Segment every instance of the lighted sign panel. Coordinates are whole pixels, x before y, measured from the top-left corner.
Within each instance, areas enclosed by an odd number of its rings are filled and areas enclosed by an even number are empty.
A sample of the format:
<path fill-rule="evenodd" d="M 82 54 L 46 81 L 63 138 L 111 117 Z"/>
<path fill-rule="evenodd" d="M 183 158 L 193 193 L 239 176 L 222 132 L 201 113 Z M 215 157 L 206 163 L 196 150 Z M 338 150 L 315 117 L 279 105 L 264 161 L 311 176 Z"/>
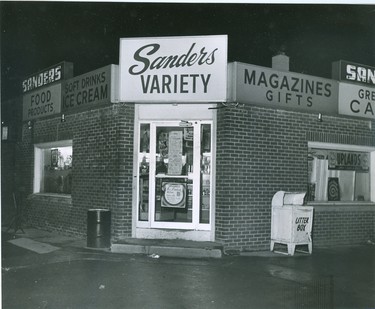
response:
<path fill-rule="evenodd" d="M 117 102 L 118 99 L 116 83 L 118 79 L 118 66 L 114 65 L 109 65 L 104 67 L 82 75 L 66 80 L 63 84 L 62 112 L 69 112 L 84 109 L 88 109 L 101 104 L 109 104 L 112 102 Z"/>
<path fill-rule="evenodd" d="M 120 39 L 120 100 L 128 102 L 215 102 L 226 100 L 227 76 L 227 36 L 223 35 L 213 36 L 169 37 L 125 39 Z"/>
<path fill-rule="evenodd" d="M 352 170 L 360 172 L 369 172 L 369 167 L 370 159 L 368 153 L 358 152 L 336 151 L 330 151 L 328 157 L 328 170 Z"/>
<path fill-rule="evenodd" d="M 332 72 L 333 77 L 341 81 L 342 81 L 370 86 L 375 86 L 375 68 L 366 65 L 349 62 L 342 60 L 332 63 Z"/>
<path fill-rule="evenodd" d="M 23 120 L 25 121 L 34 119 L 47 117 L 61 112 L 61 82 L 50 86 L 35 90 L 31 92 L 26 93 L 23 97 Z"/>
<path fill-rule="evenodd" d="M 339 114 L 357 117 L 375 119 L 375 89 L 368 87 L 345 83 L 339 83 L 339 99 L 338 104 Z"/>
<path fill-rule="evenodd" d="M 60 82 L 65 79 L 69 78 L 73 76 L 73 64 L 69 62 L 61 62 L 61 63 L 54 65 L 39 72 L 31 75 L 22 81 L 22 92 L 25 93 L 32 91 L 36 89 L 48 86 L 55 83 Z"/>
<path fill-rule="evenodd" d="M 306 112 L 313 112 L 329 114 L 337 114 L 338 82 L 308 75 L 278 71 L 268 68 L 246 64 L 236 62 L 229 65 L 229 80 L 233 80 L 230 90 L 230 100 L 234 102 L 245 103 L 280 109 L 288 109 Z"/>

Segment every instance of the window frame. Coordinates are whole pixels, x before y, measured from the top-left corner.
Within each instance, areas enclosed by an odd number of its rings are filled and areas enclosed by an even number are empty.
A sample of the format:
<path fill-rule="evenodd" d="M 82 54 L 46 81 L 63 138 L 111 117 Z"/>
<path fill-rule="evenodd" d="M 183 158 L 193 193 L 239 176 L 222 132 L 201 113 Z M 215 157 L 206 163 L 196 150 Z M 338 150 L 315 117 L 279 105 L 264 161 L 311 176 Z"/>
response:
<path fill-rule="evenodd" d="M 338 204 L 375 204 L 375 190 L 373 190 L 375 183 L 375 147 L 367 146 L 356 145 L 342 144 L 331 143 L 317 142 L 312 142 L 308 141 L 308 149 L 312 148 L 332 150 L 351 151 L 364 152 L 368 152 L 370 156 L 370 201 L 350 201 L 352 202 L 344 201 L 313 201 L 307 203 L 309 204 L 327 204 L 331 205 Z"/>
<path fill-rule="evenodd" d="M 37 194 L 58 195 L 70 195 L 72 194 L 60 193 L 56 193 L 40 192 L 42 186 L 41 185 L 43 179 L 44 163 L 43 150 L 51 148 L 72 147 L 72 156 L 73 154 L 73 140 L 62 140 L 60 141 L 34 144 L 34 175 L 33 190 L 33 194 Z"/>

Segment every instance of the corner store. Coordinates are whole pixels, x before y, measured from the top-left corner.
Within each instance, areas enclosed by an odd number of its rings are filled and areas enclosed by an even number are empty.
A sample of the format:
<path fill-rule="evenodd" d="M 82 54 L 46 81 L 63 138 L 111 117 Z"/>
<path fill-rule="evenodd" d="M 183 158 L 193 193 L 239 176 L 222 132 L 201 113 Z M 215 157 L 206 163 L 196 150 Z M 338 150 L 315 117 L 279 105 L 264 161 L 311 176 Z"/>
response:
<path fill-rule="evenodd" d="M 360 88 L 372 92 L 373 85 L 362 85 L 287 72 L 287 57 L 279 56 L 281 67 L 272 69 L 239 63 L 229 64 L 227 83 L 217 85 L 209 98 L 186 100 L 180 95 L 162 102 L 119 103 L 114 92 L 108 90 L 106 100 L 88 102 L 82 106 L 61 106 L 65 122 L 61 122 L 61 113 L 33 119 L 31 129 L 24 123 L 20 150 L 18 154 L 19 169 L 18 174 L 28 196 L 25 214 L 28 221 L 35 226 L 86 235 L 86 211 L 90 208 L 109 208 L 112 212 L 112 241 L 130 237 L 165 237 L 221 241 L 227 249 L 260 250 L 269 248 L 272 195 L 278 191 L 306 191 L 313 171 L 309 167 L 309 149 L 330 150 L 340 154 L 355 153 L 368 158 L 368 165 L 352 166 L 350 174 L 368 174 L 364 182 L 369 189 L 364 193 L 353 194 L 353 200 L 312 202 L 315 208 L 313 232 L 314 245 L 353 244 L 374 238 L 375 212 L 374 203 L 374 155 L 375 147 L 374 116 L 369 113 L 363 115 L 344 107 L 354 101 L 362 102 L 361 97 L 347 101 L 349 94 L 358 94 Z M 73 183 L 70 194 L 40 193 L 35 185 L 36 158 L 45 150 L 68 145 L 73 149 Z M 139 207 L 141 182 L 143 156 L 148 160 L 149 189 L 163 179 L 155 172 L 161 156 L 160 146 L 162 139 L 166 148 L 174 147 L 175 167 L 189 163 L 190 167 L 184 169 L 185 174 L 168 177 L 172 194 L 162 209 L 154 190 L 149 190 L 149 205 Z M 174 143 L 166 143 L 166 134 L 158 135 L 163 129 L 168 133 L 174 132 Z M 227 63 L 224 55 L 224 72 L 216 76 L 222 81 L 226 79 Z M 141 137 L 149 130 L 149 134 L 145 154 Z M 219 104 L 225 86 L 228 85 L 228 99 Z M 189 200 L 188 187 L 192 188 L 192 213 L 188 211 Z M 179 44 L 188 50 L 194 37 L 183 38 L 187 45 Z M 71 82 L 86 80 L 87 76 L 79 76 L 65 82 Z M 203 37 L 208 49 L 212 48 L 210 37 Z M 110 77 L 116 76 L 117 66 L 111 66 Z M 104 73 L 96 70 L 87 74 L 94 77 Z M 78 96 L 79 90 L 68 89 L 68 93 Z M 184 194 L 185 202 L 178 200 L 177 194 Z M 116 87 L 116 77 L 108 87 Z M 202 203 L 209 195 L 210 205 Z M 323 114 L 323 122 L 318 121 L 318 114 Z M 187 183 L 180 183 L 177 178 L 187 179 Z M 208 185 L 208 174 L 210 191 L 200 185 Z M 244 78 L 246 69 L 249 77 Z"/>

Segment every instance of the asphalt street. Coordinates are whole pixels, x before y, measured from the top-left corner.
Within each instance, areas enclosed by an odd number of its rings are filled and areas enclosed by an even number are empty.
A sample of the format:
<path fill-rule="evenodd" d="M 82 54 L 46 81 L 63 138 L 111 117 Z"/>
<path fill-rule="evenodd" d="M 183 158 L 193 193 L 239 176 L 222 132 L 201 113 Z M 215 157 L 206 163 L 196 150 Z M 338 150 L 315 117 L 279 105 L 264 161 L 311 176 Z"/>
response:
<path fill-rule="evenodd" d="M 300 308 L 345 308 L 366 309 L 375 308 L 375 246 L 369 243 L 353 247 L 323 248 L 314 250 L 313 255 L 297 254 L 293 257 L 272 253 L 250 253 L 245 256 L 225 256 L 220 259 L 189 259 L 147 255 L 118 254 L 85 248 L 83 242 L 62 241 L 56 244 L 50 237 L 48 241 L 59 249 L 48 253 L 40 254 L 17 246 L 9 242 L 14 237 L 10 234 L 2 233 L 2 309 L 26 309 L 38 308 L 49 309 L 144 308 L 176 309 L 181 308 L 245 308 L 264 309 L 283 308 L 287 309 Z"/>

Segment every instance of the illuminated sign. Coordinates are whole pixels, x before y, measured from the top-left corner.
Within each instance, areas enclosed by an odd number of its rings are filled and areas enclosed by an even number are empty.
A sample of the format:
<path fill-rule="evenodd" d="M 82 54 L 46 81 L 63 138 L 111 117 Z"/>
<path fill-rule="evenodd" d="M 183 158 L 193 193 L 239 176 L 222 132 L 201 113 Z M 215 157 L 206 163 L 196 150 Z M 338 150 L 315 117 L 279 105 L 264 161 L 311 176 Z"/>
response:
<path fill-rule="evenodd" d="M 128 102 L 170 102 L 225 101 L 227 84 L 227 36 L 223 35 L 213 36 L 171 37 L 120 39 L 120 100 Z"/>
<path fill-rule="evenodd" d="M 82 75 L 66 80 L 63 84 L 62 112 L 66 112 L 76 110 L 82 108 L 90 108 L 95 105 L 103 104 L 107 104 L 118 101 L 118 96 L 116 92 L 117 88 L 115 88 L 118 77 L 118 66 L 114 65 L 109 65 L 104 67 Z"/>
<path fill-rule="evenodd" d="M 278 71 L 268 68 L 236 62 L 229 64 L 229 79 L 234 81 L 231 85 L 229 97 L 231 101 L 281 109 L 289 109 L 310 112 L 316 112 L 330 114 L 337 114 L 337 102 L 338 82 L 332 80 L 300 74 L 290 72 Z"/>
<path fill-rule="evenodd" d="M 369 172 L 369 153 L 357 152 L 331 151 L 330 151 L 328 155 L 328 170 L 352 170 L 360 172 Z"/>
<path fill-rule="evenodd" d="M 366 118 L 375 119 L 375 89 L 367 87 L 345 83 L 339 83 L 339 99 L 338 108 L 339 114 L 358 117 Z"/>
<path fill-rule="evenodd" d="M 368 66 L 360 64 L 352 63 L 346 61 L 340 60 L 332 64 L 332 72 L 333 78 L 344 81 L 363 84 L 369 86 L 375 86 L 375 68 Z"/>
<path fill-rule="evenodd" d="M 73 76 L 73 64 L 68 62 L 62 62 L 50 67 L 30 76 L 24 80 L 23 79 L 22 86 L 22 92 L 24 93 L 58 82 L 60 82 L 65 79 Z"/>
<path fill-rule="evenodd" d="M 45 117 L 60 113 L 61 109 L 61 83 L 53 85 L 36 90 L 28 93 L 23 96 L 23 121 Z"/>

